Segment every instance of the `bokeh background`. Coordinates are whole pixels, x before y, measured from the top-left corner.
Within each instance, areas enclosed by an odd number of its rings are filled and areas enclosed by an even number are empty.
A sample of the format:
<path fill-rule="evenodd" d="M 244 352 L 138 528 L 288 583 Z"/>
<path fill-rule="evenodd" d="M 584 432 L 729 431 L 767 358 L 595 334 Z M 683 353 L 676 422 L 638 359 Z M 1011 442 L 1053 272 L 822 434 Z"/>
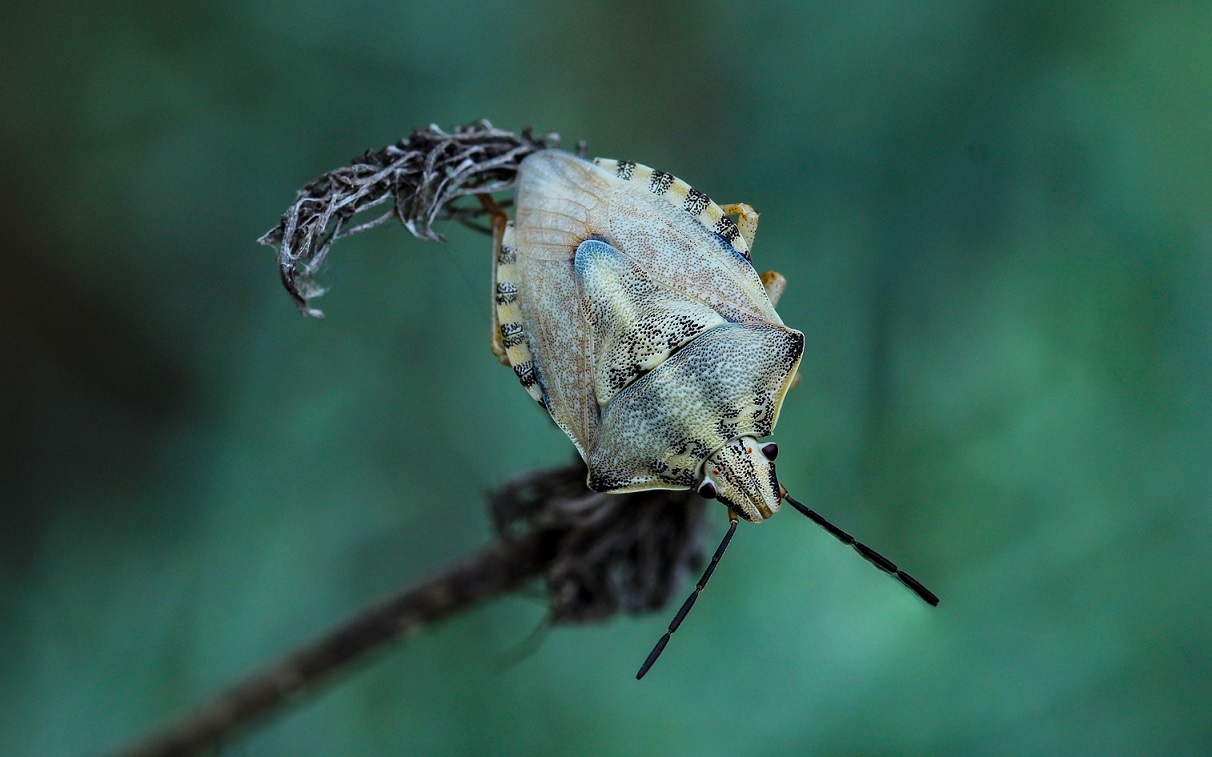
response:
<path fill-rule="evenodd" d="M 491 539 L 482 494 L 516 472 L 567 462 L 573 449 L 488 353 L 488 240 L 453 225 L 446 245 L 418 241 L 395 225 L 338 244 L 326 274 L 325 321 L 302 319 L 279 286 L 273 252 L 255 244 L 307 180 L 433 121 L 446 127 L 480 118 L 588 139 L 590 154 L 636 160 L 673 172 L 722 201 L 748 201 L 763 213 L 754 262 L 789 277 L 782 317 L 808 335 L 802 383 L 786 402 L 778 432 L 781 477 L 793 492 L 906 567 L 943 598 L 933 611 L 792 511 L 742 531 L 689 622 L 642 685 L 633 674 L 672 613 L 554 630 L 532 656 L 504 664 L 545 614 L 537 595 L 497 600 L 411 639 L 226 750 L 223 754 L 1188 754 L 1212 752 L 1212 76 L 1212 4 L 1099 2 L 507 3 L 436 2 L 25 3 L 6 12 L 0 116 L 0 346 L 0 753 L 85 755 L 115 748 L 363 606 L 472 552 Z"/>

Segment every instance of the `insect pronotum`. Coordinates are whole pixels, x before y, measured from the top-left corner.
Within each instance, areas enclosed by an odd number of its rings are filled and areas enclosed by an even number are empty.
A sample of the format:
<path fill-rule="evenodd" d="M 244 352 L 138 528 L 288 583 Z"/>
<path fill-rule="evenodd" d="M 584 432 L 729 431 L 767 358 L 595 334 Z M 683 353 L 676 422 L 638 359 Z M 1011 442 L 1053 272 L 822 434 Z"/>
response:
<path fill-rule="evenodd" d="M 759 277 L 749 260 L 759 215 L 745 204 L 721 206 L 674 176 L 630 161 L 586 160 L 560 150 L 543 150 L 524 159 L 518 171 L 514 221 L 484 197 L 493 215 L 493 351 L 573 442 L 588 467 L 588 487 L 599 492 L 627 492 L 654 489 L 695 489 L 702 497 L 720 500 L 729 510 L 730 526 L 705 571 L 636 675 L 641 679 L 660 655 L 706 585 L 736 531 L 739 518 L 756 524 L 776 513 L 784 500 L 933 606 L 939 599 L 896 565 L 787 494 L 775 475 L 776 444 L 759 442 L 773 431 L 785 394 L 792 384 L 803 352 L 804 334 L 785 326 L 774 307 L 787 282 L 773 271 Z"/>

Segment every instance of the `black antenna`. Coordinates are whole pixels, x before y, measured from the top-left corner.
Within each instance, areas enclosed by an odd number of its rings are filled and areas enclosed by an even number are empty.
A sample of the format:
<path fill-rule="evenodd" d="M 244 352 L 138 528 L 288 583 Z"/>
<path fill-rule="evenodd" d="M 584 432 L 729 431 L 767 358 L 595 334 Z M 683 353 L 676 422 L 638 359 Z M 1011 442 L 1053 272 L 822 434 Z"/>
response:
<path fill-rule="evenodd" d="M 637 673 L 637 680 L 642 679 L 656 661 L 667 645 L 671 636 L 678 628 L 689 612 L 714 571 L 733 536 L 739 523 L 735 514 L 730 514 L 730 526 L 694 590 L 685 601 L 669 625 L 667 631 L 657 643 Z"/>
<path fill-rule="evenodd" d="M 852 546 L 859 554 L 882 571 L 892 575 L 930 605 L 938 606 L 939 598 L 915 579 L 903 571 L 898 569 L 896 565 L 874 550 L 858 541 L 852 536 L 831 523 L 814 511 L 784 492 L 784 498 L 796 509 L 845 544 Z"/>

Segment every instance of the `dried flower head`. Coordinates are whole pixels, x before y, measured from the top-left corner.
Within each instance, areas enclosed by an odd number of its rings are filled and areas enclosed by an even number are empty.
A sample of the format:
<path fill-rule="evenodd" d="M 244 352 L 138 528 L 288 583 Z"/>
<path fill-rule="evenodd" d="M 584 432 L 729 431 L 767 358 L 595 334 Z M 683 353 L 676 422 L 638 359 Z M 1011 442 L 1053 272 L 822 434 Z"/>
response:
<path fill-rule="evenodd" d="M 418 238 L 441 240 L 432 227 L 436 220 L 451 219 L 470 224 L 486 212 L 479 204 L 461 206 L 456 202 L 465 196 L 503 191 L 513 187 L 519 163 L 532 152 L 559 145 L 559 134 L 549 133 L 534 137 L 528 127 L 518 134 L 493 127 L 486 119 L 454 128 L 450 134 L 432 125 L 393 145 L 363 154 L 349 165 L 324 174 L 303 187 L 277 225 L 257 241 L 278 248 L 282 282 L 303 314 L 322 318 L 322 312 L 310 306 L 310 301 L 325 291 L 314 280 L 334 241 L 379 225 L 394 217 Z M 351 226 L 356 215 L 391 201 L 391 208 L 374 219 Z"/>

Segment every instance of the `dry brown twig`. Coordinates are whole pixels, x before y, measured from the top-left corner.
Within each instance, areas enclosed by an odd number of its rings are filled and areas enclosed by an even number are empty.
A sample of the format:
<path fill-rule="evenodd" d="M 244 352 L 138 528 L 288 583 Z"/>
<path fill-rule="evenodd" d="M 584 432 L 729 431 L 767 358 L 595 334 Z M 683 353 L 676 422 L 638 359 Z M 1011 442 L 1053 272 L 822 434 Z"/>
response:
<path fill-rule="evenodd" d="M 536 578 L 544 582 L 553 623 L 603 620 L 620 611 L 638 615 L 665 606 L 682 574 L 699 569 L 703 559 L 697 532 L 705 502 L 690 492 L 662 490 L 618 495 L 595 494 L 584 489 L 585 469 L 580 461 L 564 468 L 526 473 L 514 479 L 488 500 L 500 538 L 469 559 L 366 610 L 307 645 L 256 672 L 169 727 L 123 752 L 126 757 L 163 757 L 195 754 L 222 744 L 268 716 L 315 693 L 318 687 L 372 652 L 405 635 L 427 627 L 483 601 L 515 591 Z"/>
<path fill-rule="evenodd" d="M 637 615 L 665 606 L 680 577 L 703 563 L 698 533 L 705 502 L 692 492 L 667 490 L 605 495 L 586 490 L 584 465 L 579 461 L 561 469 L 523 473 L 489 498 L 490 513 L 500 537 L 471 558 L 368 609 L 313 642 L 254 673 L 166 729 L 121 752 L 130 757 L 189 755 L 216 747 L 270 715 L 316 691 L 319 685 L 406 633 L 420 630 L 482 601 L 512 592 L 534 579 L 543 580 L 553 623 L 605 620 L 620 611 Z M 558 144 L 558 135 L 512 134 L 482 121 L 444 133 L 434 125 L 393 146 L 365 154 L 353 166 L 332 171 L 304 187 L 278 225 L 259 241 L 277 247 L 283 283 L 303 313 L 320 316 L 308 301 L 322 292 L 313 280 L 335 240 L 374 227 L 395 216 L 418 238 L 441 239 L 431 226 L 440 218 L 469 222 L 486 211 L 478 204 L 458 207 L 460 197 L 511 189 L 519 161 L 534 151 Z M 363 224 L 350 225 L 357 213 L 390 202 L 393 209 Z"/>

